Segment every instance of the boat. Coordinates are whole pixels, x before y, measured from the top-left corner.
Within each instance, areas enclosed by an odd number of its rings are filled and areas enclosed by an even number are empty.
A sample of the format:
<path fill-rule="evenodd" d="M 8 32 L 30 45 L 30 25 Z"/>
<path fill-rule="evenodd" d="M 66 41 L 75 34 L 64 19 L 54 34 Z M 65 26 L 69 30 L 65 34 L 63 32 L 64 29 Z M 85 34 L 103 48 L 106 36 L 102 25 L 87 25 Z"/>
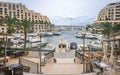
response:
<path fill-rule="evenodd" d="M 90 41 L 86 43 L 90 48 L 95 49 L 101 49 L 102 47 L 102 42 L 100 40 L 96 40 L 94 41 Z"/>
<path fill-rule="evenodd" d="M 57 46 L 56 47 L 56 52 L 68 52 L 69 50 L 69 45 L 67 41 L 65 40 L 60 40 Z"/>
<path fill-rule="evenodd" d="M 44 50 L 55 50 L 55 45 L 53 44 L 47 44 L 45 48 L 41 49 Z"/>
<path fill-rule="evenodd" d="M 30 39 L 29 40 L 29 41 L 27 45 L 25 46 L 30 47 L 33 48 L 31 47 L 36 47 L 40 45 L 40 38 L 38 37 L 34 37 Z M 47 40 L 42 37 L 41 40 L 41 46 L 45 46 L 48 42 Z"/>
<path fill-rule="evenodd" d="M 92 47 L 97 49 L 101 49 L 102 47 L 102 45 L 100 41 L 96 41 L 92 43 Z"/>
<path fill-rule="evenodd" d="M 84 37 L 87 39 L 97 39 L 97 36 L 94 34 L 88 34 Z"/>
<path fill-rule="evenodd" d="M 85 32 L 85 33 L 81 31 L 82 32 L 76 32 L 76 36 L 75 34 L 76 38 L 83 38 L 83 34 L 85 34 L 85 39 L 86 37 L 86 36 L 92 34 L 88 32 Z"/>
<path fill-rule="evenodd" d="M 46 31 L 45 36 L 53 36 L 53 32 L 47 32 Z"/>
<path fill-rule="evenodd" d="M 76 38 L 82 38 L 83 37 L 82 34 L 76 34 Z"/>
<path fill-rule="evenodd" d="M 75 42 L 71 42 L 70 45 L 70 49 L 72 50 L 76 50 L 77 48 L 77 43 Z"/>
<path fill-rule="evenodd" d="M 83 50 L 83 44 L 78 44 L 77 48 L 78 46 L 78 50 Z M 88 44 L 87 46 L 85 43 L 84 48 L 85 50 L 89 50 Z"/>
<path fill-rule="evenodd" d="M 32 35 L 28 35 L 26 42 L 27 40 L 26 45 L 27 48 L 38 47 L 40 44 L 40 38 L 37 34 L 37 36 Z M 10 47 L 15 48 L 23 48 L 24 46 L 24 36 L 20 35 L 22 36 L 15 36 L 12 40 L 11 38 L 11 42 L 14 44 Z M 41 46 L 45 46 L 48 42 L 48 40 L 46 38 L 45 40 L 43 36 L 41 39 Z M 18 34 L 17 33 L 17 35 L 18 35 Z"/>
<path fill-rule="evenodd" d="M 58 35 L 62 34 L 62 31 L 54 31 L 53 33 L 54 35 Z"/>

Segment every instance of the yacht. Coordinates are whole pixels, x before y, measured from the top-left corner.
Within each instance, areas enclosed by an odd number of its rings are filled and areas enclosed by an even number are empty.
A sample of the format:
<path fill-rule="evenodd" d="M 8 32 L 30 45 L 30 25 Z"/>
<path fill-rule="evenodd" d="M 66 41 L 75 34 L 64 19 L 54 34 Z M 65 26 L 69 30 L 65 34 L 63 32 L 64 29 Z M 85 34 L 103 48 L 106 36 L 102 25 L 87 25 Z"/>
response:
<path fill-rule="evenodd" d="M 93 49 L 101 49 L 102 48 L 102 44 L 101 41 L 97 40 L 89 42 L 86 43 L 86 44 Z"/>
<path fill-rule="evenodd" d="M 78 46 L 78 50 L 83 50 L 83 44 L 78 44 L 77 48 Z M 87 46 L 85 43 L 84 48 L 85 50 L 89 50 L 88 44 Z"/>
<path fill-rule="evenodd" d="M 54 35 L 58 35 L 62 34 L 62 31 L 54 31 L 53 33 Z"/>
<path fill-rule="evenodd" d="M 53 44 L 47 44 L 45 48 L 42 49 L 44 50 L 55 50 L 55 45 Z"/>
<path fill-rule="evenodd" d="M 40 37 L 39 36 L 29 35 L 28 36 L 26 42 L 27 40 L 26 45 L 27 48 L 38 47 L 40 44 Z M 12 39 L 11 38 L 11 42 L 14 44 L 10 47 L 15 48 L 23 48 L 24 46 L 24 36 L 23 35 L 19 36 L 14 35 L 16 36 Z M 41 46 L 45 46 L 48 42 L 48 40 L 43 37 L 41 39 Z M 17 35 L 18 35 L 18 34 L 17 33 Z"/>
<path fill-rule="evenodd" d="M 69 45 L 67 41 L 65 40 L 60 40 L 57 46 L 56 47 L 56 52 L 65 52 L 69 51 Z"/>
<path fill-rule="evenodd" d="M 46 32 L 45 35 L 48 36 L 53 36 L 53 32 Z"/>
<path fill-rule="evenodd" d="M 76 34 L 76 38 L 82 38 L 83 37 L 82 34 Z"/>
<path fill-rule="evenodd" d="M 70 49 L 72 50 L 76 50 L 77 48 L 77 43 L 75 42 L 71 42 L 70 45 Z"/>
<path fill-rule="evenodd" d="M 88 34 L 84 37 L 87 39 L 97 39 L 97 36 L 94 34 Z"/>

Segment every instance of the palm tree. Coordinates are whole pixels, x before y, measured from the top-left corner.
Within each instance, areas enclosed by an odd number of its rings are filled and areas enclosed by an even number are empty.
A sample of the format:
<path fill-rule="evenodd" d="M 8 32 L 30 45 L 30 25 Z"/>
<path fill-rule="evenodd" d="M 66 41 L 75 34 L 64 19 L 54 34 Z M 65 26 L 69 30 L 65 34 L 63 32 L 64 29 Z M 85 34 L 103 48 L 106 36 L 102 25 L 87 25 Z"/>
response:
<path fill-rule="evenodd" d="M 113 26 L 113 33 L 119 32 L 120 30 L 120 24 L 117 24 Z"/>
<path fill-rule="evenodd" d="M 8 37 L 7 39 L 8 33 L 10 35 L 14 26 L 17 19 L 16 18 L 12 18 L 8 16 L 4 17 L 6 18 L 2 17 L 0 18 L 1 24 L 1 25 L 5 24 L 7 26 L 5 27 L 9 27 L 8 28 L 6 32 L 7 33 L 3 35 L 7 36 L 4 38 L 6 39 L 4 53 L 4 57 L 5 63 L 4 61 L 4 66 L 6 66 L 6 51 L 7 47 L 8 43 L 7 45 L 8 41 Z"/>
<path fill-rule="evenodd" d="M 5 18 L 2 16 L 0 16 L 0 26 L 3 26 L 5 21 Z"/>
<path fill-rule="evenodd" d="M 27 33 L 30 29 L 30 24 L 31 24 L 29 20 L 24 19 L 24 20 L 21 21 L 21 24 L 23 28 L 24 32 L 24 49 L 26 49 L 26 45 Z"/>
<path fill-rule="evenodd" d="M 107 23 L 102 23 L 101 26 L 103 30 L 102 29 L 102 34 L 103 34 L 107 37 L 109 37 L 112 32 L 112 25 L 110 23 L 106 22 Z"/>
<path fill-rule="evenodd" d="M 3 16 L 0 16 L 0 26 L 4 26 L 4 22 L 5 20 Z M 2 45 L 3 45 L 4 40 L 2 39 L 0 39 L 0 48 L 1 46 Z M 3 35 L 4 38 L 4 36 L 1 31 L 0 35 Z"/>
<path fill-rule="evenodd" d="M 29 32 L 31 33 L 35 32 L 33 31 L 35 22 L 33 20 L 32 22 L 30 21 L 29 20 L 30 24 L 30 28 Z"/>
<path fill-rule="evenodd" d="M 11 34 L 14 30 L 15 31 L 14 29 L 16 25 L 17 20 L 14 16 L 14 18 L 12 18 L 8 16 L 6 16 L 5 19 L 5 23 L 8 28 L 7 33 Z"/>
<path fill-rule="evenodd" d="M 106 36 L 108 40 L 108 50 L 110 48 L 109 45 L 109 38 L 112 33 L 112 24 L 111 24 L 107 22 L 106 23 L 102 23 L 101 25 L 102 29 L 102 35 L 103 33 L 105 37 Z"/>

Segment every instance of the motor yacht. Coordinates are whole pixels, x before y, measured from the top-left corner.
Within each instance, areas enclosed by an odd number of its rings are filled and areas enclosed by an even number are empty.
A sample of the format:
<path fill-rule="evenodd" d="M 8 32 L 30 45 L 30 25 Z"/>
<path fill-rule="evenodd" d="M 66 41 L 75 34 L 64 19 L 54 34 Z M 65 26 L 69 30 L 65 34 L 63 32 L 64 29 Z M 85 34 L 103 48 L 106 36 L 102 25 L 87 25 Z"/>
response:
<path fill-rule="evenodd" d="M 69 45 L 67 41 L 65 40 L 60 40 L 57 46 L 56 47 L 56 52 L 65 52 L 69 51 Z"/>
<path fill-rule="evenodd" d="M 45 48 L 42 49 L 44 50 L 55 50 L 55 45 L 53 44 L 47 44 Z"/>

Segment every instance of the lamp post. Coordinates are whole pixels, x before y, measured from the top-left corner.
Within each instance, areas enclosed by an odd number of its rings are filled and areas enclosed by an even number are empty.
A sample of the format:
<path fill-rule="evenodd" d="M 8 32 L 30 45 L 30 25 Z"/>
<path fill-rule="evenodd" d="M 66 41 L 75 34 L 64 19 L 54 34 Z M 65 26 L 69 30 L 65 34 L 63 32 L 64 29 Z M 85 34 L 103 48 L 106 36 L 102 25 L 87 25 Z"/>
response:
<path fill-rule="evenodd" d="M 5 44 L 4 55 L 4 65 L 6 68 L 6 55 L 7 45 L 8 39 L 7 38 L 7 34 L 5 34 L 5 40 L 6 40 Z"/>
<path fill-rule="evenodd" d="M 83 63 L 83 73 L 87 72 L 86 71 L 85 64 L 85 57 L 84 59 L 85 51 L 85 37 L 86 33 L 84 32 L 82 33 L 83 43 L 83 59 L 82 57 Z"/>
<path fill-rule="evenodd" d="M 89 49 L 90 51 L 90 61 L 91 63 L 92 55 L 92 41 L 90 41 Z"/>
<path fill-rule="evenodd" d="M 39 51 L 40 63 L 40 69 L 39 67 L 40 72 L 38 73 L 42 74 L 44 73 L 40 70 L 42 70 L 41 67 L 41 55 L 42 55 L 41 51 L 42 39 L 43 34 L 41 33 L 39 34 L 38 34 L 40 38 L 40 40 Z"/>

